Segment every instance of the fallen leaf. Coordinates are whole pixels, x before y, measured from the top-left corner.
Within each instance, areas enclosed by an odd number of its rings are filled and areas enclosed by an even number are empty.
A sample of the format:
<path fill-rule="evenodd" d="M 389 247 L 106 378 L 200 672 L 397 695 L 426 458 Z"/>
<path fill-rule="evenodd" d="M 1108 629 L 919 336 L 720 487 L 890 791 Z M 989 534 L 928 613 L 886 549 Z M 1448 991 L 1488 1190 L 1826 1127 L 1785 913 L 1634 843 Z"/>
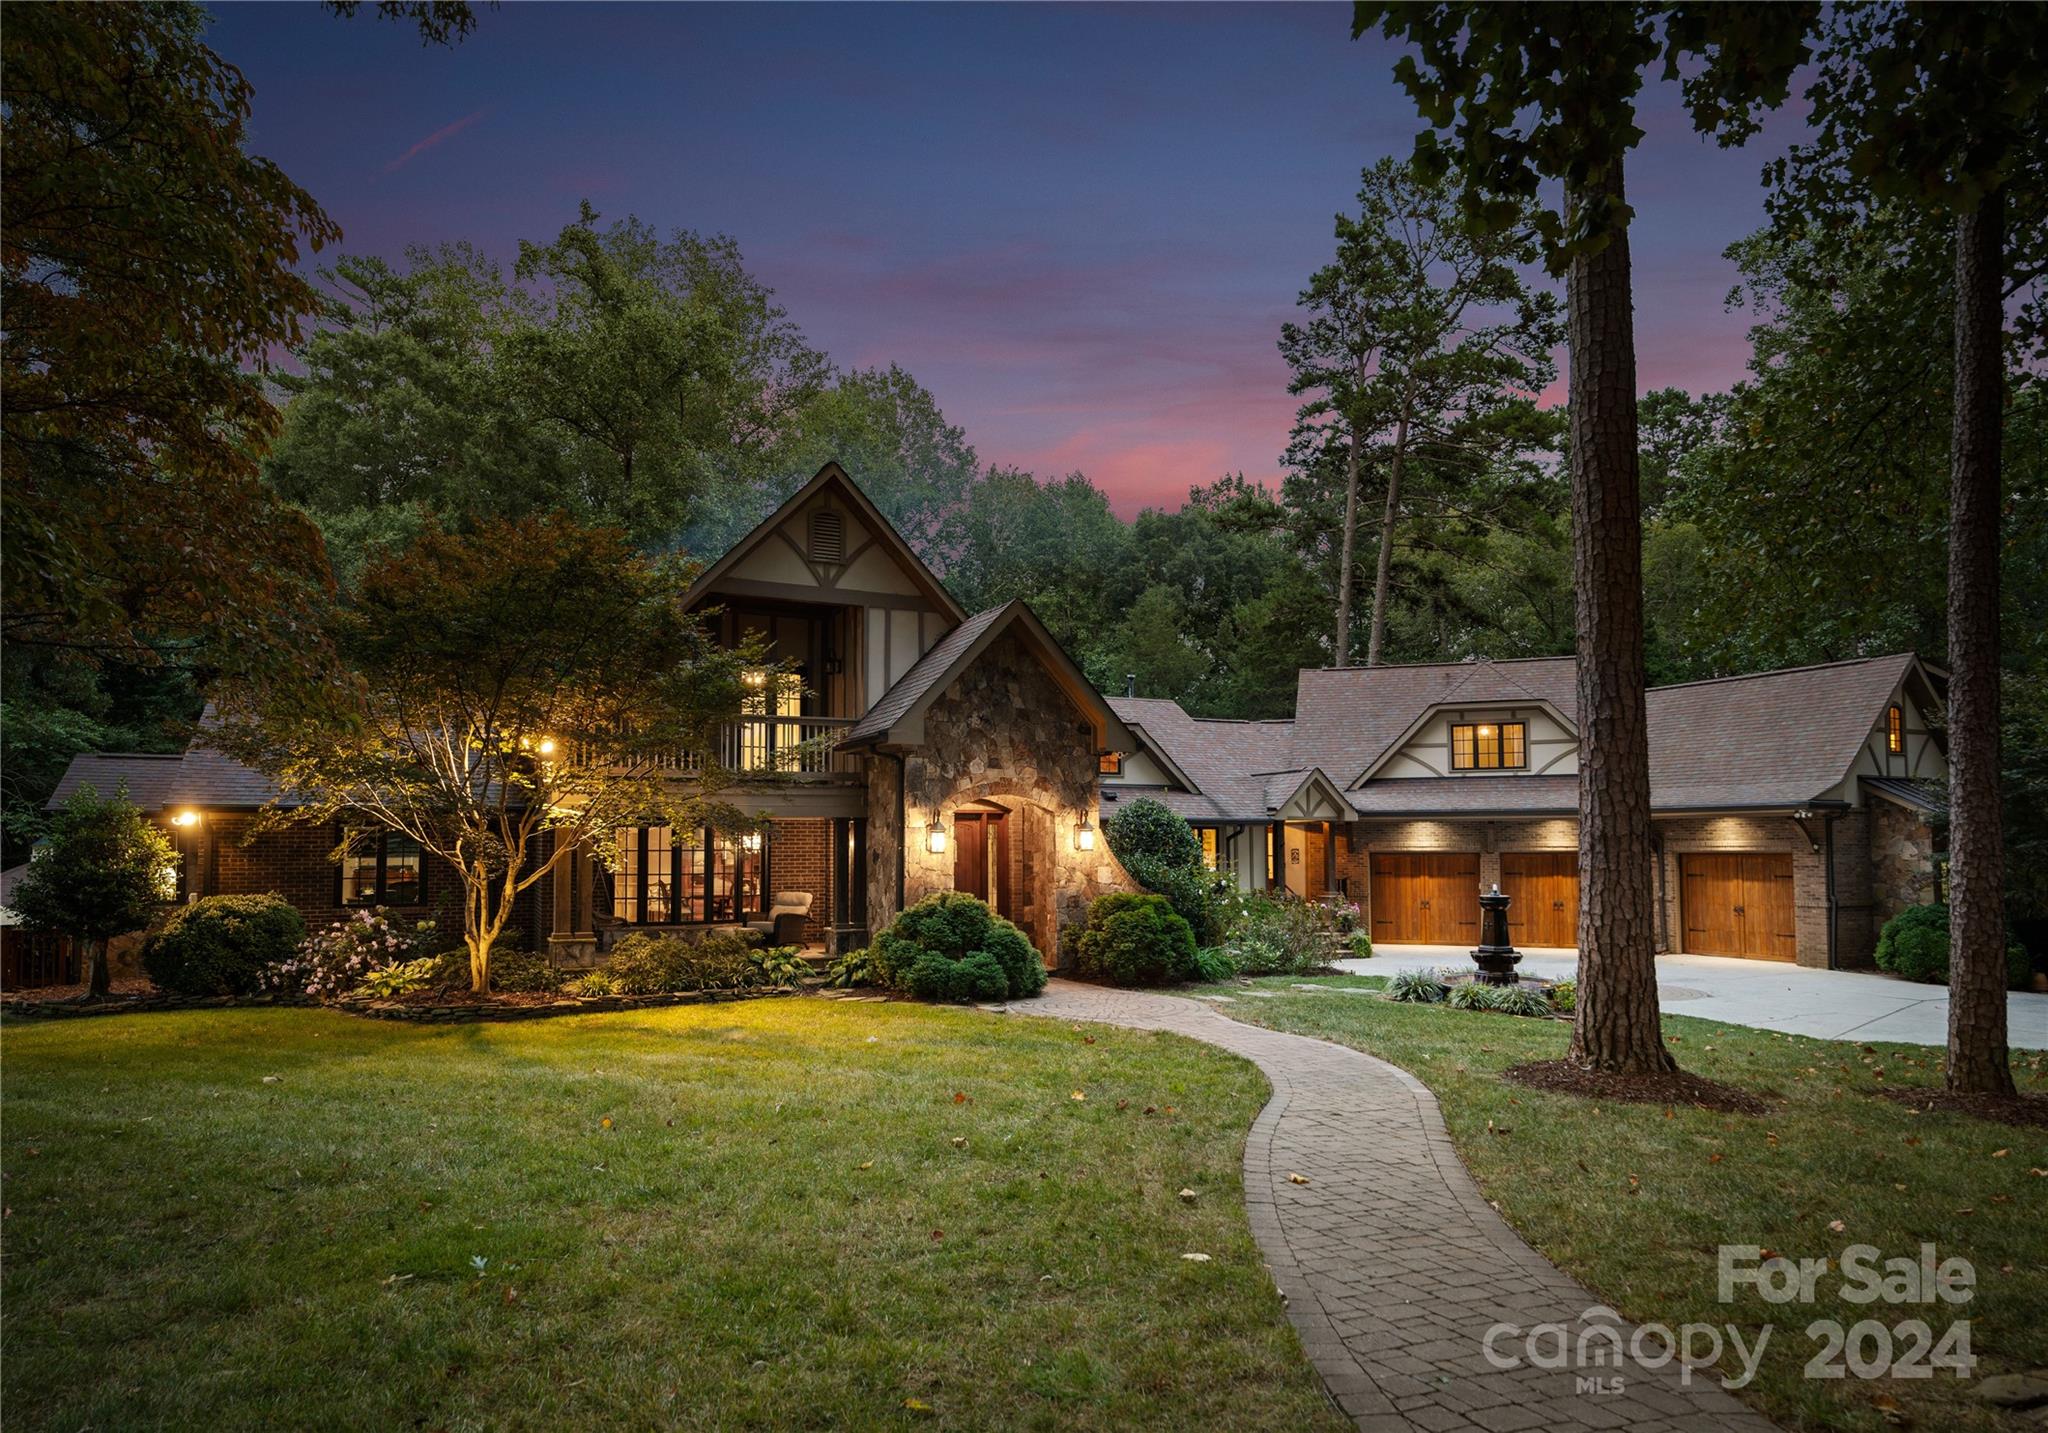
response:
<path fill-rule="evenodd" d="M 1205 1253 L 1191 1252 L 1180 1255 L 1183 1261 L 1202 1263 L 1211 1261 L 1211 1257 Z"/>
<path fill-rule="evenodd" d="M 602 1129 L 609 1130 L 613 1128 L 614 1121 L 609 1117 L 603 1117 L 600 1123 Z"/>
<path fill-rule="evenodd" d="M 1091 1045 L 1096 1044 L 1096 1037 L 1088 1036 L 1084 1038 L 1084 1044 Z"/>
<path fill-rule="evenodd" d="M 262 1077 L 262 1083 L 267 1084 L 275 1084 L 281 1082 L 281 1076 L 273 1074 Z"/>
<path fill-rule="evenodd" d="M 967 1137 L 961 1136 L 952 1137 L 951 1143 L 954 1148 L 965 1148 L 968 1143 Z"/>
<path fill-rule="evenodd" d="M 1074 1101 L 1085 1101 L 1086 1097 L 1085 1092 L 1078 1090 L 1074 1090 L 1069 1098 Z"/>
<path fill-rule="evenodd" d="M 1288 1179 L 1290 1183 L 1305 1186 L 1311 1183 L 1309 1178 L 1298 1173 L 1290 1172 Z"/>
<path fill-rule="evenodd" d="M 956 1105 L 965 1103 L 968 1097 L 961 1091 L 956 1091 L 953 1095 L 953 1101 Z"/>
<path fill-rule="evenodd" d="M 856 1169 L 864 1171 L 871 1169 L 875 1161 L 869 1160 L 858 1165 Z"/>
<path fill-rule="evenodd" d="M 1146 1115 L 1152 1115 L 1157 1113 L 1156 1107 L 1149 1105 L 1145 1107 L 1143 1113 Z"/>
<path fill-rule="evenodd" d="M 2002 1148 L 1993 1152 L 1991 1158 L 2003 1158 L 2008 1156 L 2010 1152 L 2009 1148 Z"/>
<path fill-rule="evenodd" d="M 1709 1165 L 1722 1163 L 1725 1156 L 1721 1153 L 1714 1153 L 1709 1156 Z"/>
<path fill-rule="evenodd" d="M 930 1238 L 932 1242 L 941 1242 L 944 1236 L 942 1229 L 936 1229 L 931 1231 Z"/>
<path fill-rule="evenodd" d="M 501 1296 L 502 1303 L 508 1306 L 518 1303 L 519 1293 L 515 1286 L 506 1285 L 503 1290 Z"/>
<path fill-rule="evenodd" d="M 1198 1198 L 1196 1191 L 1190 1188 L 1184 1188 L 1179 1191 L 1178 1197 L 1185 1203 L 1192 1203 Z"/>
<path fill-rule="evenodd" d="M 1827 1227 L 1832 1232 L 1840 1233 L 1846 1229 L 1845 1221 L 1838 1219 L 1829 1222 Z"/>
<path fill-rule="evenodd" d="M 903 1400 L 903 1405 L 906 1409 L 917 1412 L 932 1412 L 932 1406 L 924 1401 L 914 1397 Z"/>
<path fill-rule="evenodd" d="M 1119 1099 L 1115 1108 L 1121 1111 L 1127 1109 L 1129 1105 L 1129 1099 Z"/>
<path fill-rule="evenodd" d="M 1915 1136 L 1908 1136 L 1902 1142 L 1909 1147 L 1921 1145 L 1922 1141 L 1921 1137 Z"/>

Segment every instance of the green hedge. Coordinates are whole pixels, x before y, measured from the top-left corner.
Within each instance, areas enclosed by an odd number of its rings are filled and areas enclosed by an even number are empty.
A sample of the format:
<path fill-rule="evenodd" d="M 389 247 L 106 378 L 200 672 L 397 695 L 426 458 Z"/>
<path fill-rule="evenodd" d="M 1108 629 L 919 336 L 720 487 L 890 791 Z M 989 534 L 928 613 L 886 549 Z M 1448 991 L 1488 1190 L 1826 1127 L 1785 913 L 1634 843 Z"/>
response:
<path fill-rule="evenodd" d="M 943 1002 L 1026 998 L 1042 992 L 1046 979 L 1042 957 L 1018 927 L 999 916 L 978 898 L 964 892 L 942 892 L 927 897 L 900 913 L 869 947 L 873 968 L 880 981 L 924 999 Z"/>
<path fill-rule="evenodd" d="M 1949 977 L 1950 945 L 1950 910 L 1943 904 L 1928 904 L 1905 908 L 1886 923 L 1880 935 L 1874 956 L 1879 969 L 1925 983 L 1947 983 Z M 2027 989 L 2032 977 L 2032 960 L 2021 943 L 2008 939 L 2006 951 L 2008 986 L 2013 989 Z"/>
<path fill-rule="evenodd" d="M 1121 986 L 1151 986 L 1192 981 L 1204 978 L 1192 928 L 1163 895 L 1115 893 L 1099 898 L 1091 907 L 1089 918 L 1076 943 L 1077 973 L 1084 978 Z"/>
<path fill-rule="evenodd" d="M 278 894 L 209 896 L 175 910 L 144 942 L 141 962 L 150 979 L 163 991 L 187 995 L 252 994 L 262 986 L 264 971 L 293 957 L 306 934 L 300 914 Z"/>

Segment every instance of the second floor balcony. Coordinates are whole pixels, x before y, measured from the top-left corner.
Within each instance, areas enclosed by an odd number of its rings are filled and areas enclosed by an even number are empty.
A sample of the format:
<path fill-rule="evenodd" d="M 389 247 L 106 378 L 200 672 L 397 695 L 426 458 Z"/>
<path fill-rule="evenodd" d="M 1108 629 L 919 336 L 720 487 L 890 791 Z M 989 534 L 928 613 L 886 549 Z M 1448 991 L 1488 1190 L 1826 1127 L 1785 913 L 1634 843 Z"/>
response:
<path fill-rule="evenodd" d="M 721 733 L 717 762 L 743 780 L 751 778 L 856 784 L 862 779 L 861 759 L 855 754 L 836 751 L 837 740 L 856 723 L 857 718 L 802 715 L 748 715 L 726 725 Z M 683 775 L 701 772 L 704 763 L 696 752 L 684 752 L 656 761 L 657 768 Z"/>

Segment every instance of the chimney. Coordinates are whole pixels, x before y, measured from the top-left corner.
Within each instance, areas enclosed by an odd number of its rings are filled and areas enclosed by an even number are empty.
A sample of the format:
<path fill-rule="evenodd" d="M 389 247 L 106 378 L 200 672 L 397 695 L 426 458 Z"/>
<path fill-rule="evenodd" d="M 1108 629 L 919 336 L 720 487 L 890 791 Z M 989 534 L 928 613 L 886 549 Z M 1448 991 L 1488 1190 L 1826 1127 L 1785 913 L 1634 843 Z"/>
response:
<path fill-rule="evenodd" d="M 1127 673 L 1125 696 L 1129 698 L 1134 698 L 1136 694 L 1136 673 Z"/>

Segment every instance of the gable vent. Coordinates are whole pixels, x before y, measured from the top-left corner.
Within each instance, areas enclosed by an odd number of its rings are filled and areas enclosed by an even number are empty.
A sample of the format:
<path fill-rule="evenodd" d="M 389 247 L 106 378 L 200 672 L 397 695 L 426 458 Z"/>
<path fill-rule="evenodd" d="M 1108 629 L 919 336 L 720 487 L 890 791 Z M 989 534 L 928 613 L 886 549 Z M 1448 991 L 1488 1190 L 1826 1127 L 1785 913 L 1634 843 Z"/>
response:
<path fill-rule="evenodd" d="M 812 513 L 809 519 L 808 554 L 811 560 L 823 563 L 835 563 L 843 560 L 845 549 L 843 514 L 833 510 L 820 510 Z"/>

